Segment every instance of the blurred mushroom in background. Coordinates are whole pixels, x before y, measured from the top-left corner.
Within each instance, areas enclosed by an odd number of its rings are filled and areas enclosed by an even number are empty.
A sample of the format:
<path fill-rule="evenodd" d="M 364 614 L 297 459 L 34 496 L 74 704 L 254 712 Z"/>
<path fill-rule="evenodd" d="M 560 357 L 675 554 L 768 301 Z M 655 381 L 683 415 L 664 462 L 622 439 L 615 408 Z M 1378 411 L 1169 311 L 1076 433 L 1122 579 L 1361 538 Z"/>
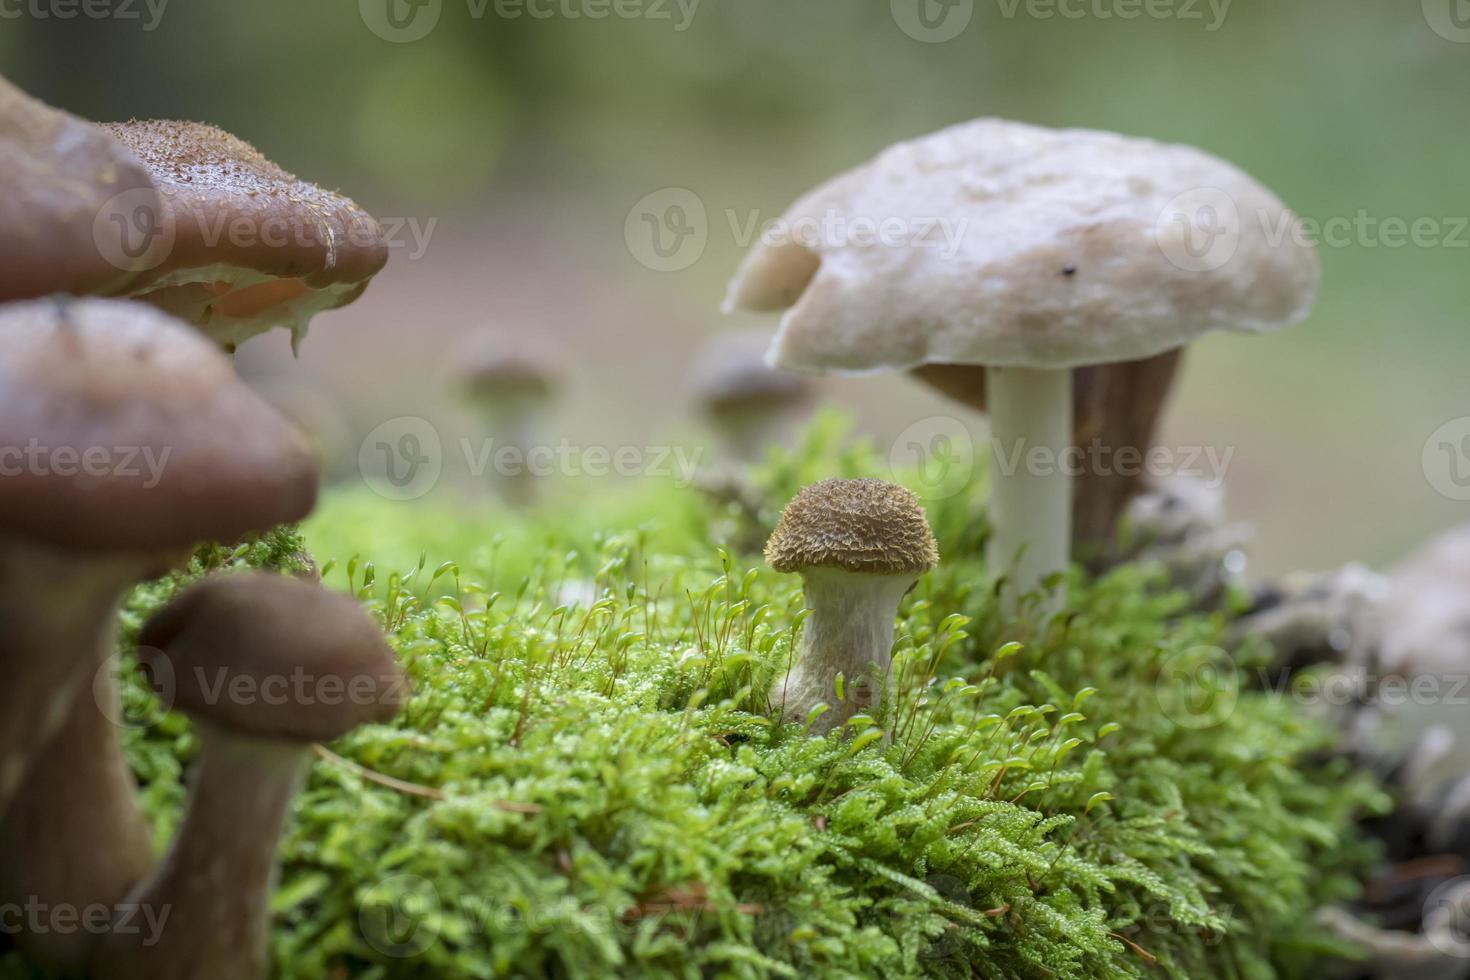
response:
<path fill-rule="evenodd" d="M 1216 608 L 1232 588 L 1245 585 L 1246 549 L 1256 532 L 1250 523 L 1227 520 L 1224 488 L 1193 477 L 1175 476 L 1147 480 L 1140 491 L 1129 499 L 1110 541 L 1097 551 L 1086 567 L 1097 573 L 1124 563 L 1156 563 L 1165 569 L 1171 586 L 1189 592 L 1198 608 Z"/>
<path fill-rule="evenodd" d="M 515 335 L 508 330 L 486 329 L 470 335 L 457 351 L 451 368 L 454 384 L 482 418 L 490 441 L 484 446 L 487 471 L 493 471 L 494 481 L 505 502 L 514 507 L 527 507 L 535 502 L 535 450 L 546 445 L 545 425 L 559 388 L 564 354 L 539 336 Z"/>
<path fill-rule="evenodd" d="M 1340 728 L 1347 753 L 1381 778 L 1397 797 L 1393 812 L 1365 820 L 1364 831 L 1383 842 L 1387 863 L 1367 884 L 1362 898 L 1351 907 L 1328 911 L 1325 919 L 1339 934 L 1369 948 L 1367 964 L 1347 964 L 1331 975 L 1366 980 L 1470 976 L 1470 781 L 1470 529 L 1470 524 L 1444 532 L 1381 575 L 1357 563 L 1329 574 L 1292 576 L 1280 585 L 1259 590 L 1254 607 L 1234 625 L 1238 636 L 1268 639 L 1277 653 L 1272 685 L 1311 669 L 1312 682 L 1298 688 L 1308 708 Z"/>
<path fill-rule="evenodd" d="M 201 540 L 232 539 L 304 517 L 316 502 L 316 461 L 299 433 L 240 382 L 228 359 L 190 327 L 142 303 L 94 299 L 16 303 L 0 309 L 0 447 L 8 470 L 0 485 L 0 610 L 7 627 L 0 648 L 7 681 L 0 693 L 0 902 L 36 900 L 78 908 L 115 903 L 149 865 L 153 854 L 118 740 L 119 697 L 104 662 L 114 648 L 117 607 L 129 587 L 182 565 Z M 16 942 L 35 962 L 66 972 L 80 965 L 89 933 L 20 932 Z"/>
<path fill-rule="evenodd" d="M 188 321 L 228 351 L 252 337 L 281 325 L 291 330 L 293 347 L 299 345 L 314 314 L 346 305 L 358 298 L 388 259 L 388 244 L 377 221 L 349 198 L 303 181 L 274 164 L 248 143 L 216 127 L 191 121 L 135 121 L 100 125 L 141 160 L 162 194 L 162 207 L 154 223 L 162 231 L 150 245 L 147 277 L 132 288 L 130 294 Z"/>
<path fill-rule="evenodd" d="M 982 376 L 993 437 L 990 563 L 995 573 L 1010 575 L 1013 600 L 1070 563 L 1072 501 L 1067 452 L 1074 438 L 1072 368 L 1152 359 L 1214 330 L 1266 332 L 1302 321 L 1313 305 L 1320 274 L 1318 259 L 1304 236 L 1291 234 L 1298 220 L 1275 196 L 1237 168 L 1197 149 L 1087 130 L 1052 130 L 996 119 L 980 119 L 890 147 L 873 160 L 825 183 L 792 205 L 781 226 L 836 230 L 764 241 L 748 254 L 729 287 L 726 310 L 785 311 L 771 350 L 771 364 L 794 370 L 852 372 L 913 369 L 928 364 L 961 365 Z M 907 228 L 904 236 L 856 234 L 857 228 Z M 1032 466 L 1026 460 L 1037 449 L 1051 456 L 1052 465 Z M 1210 223 L 1203 251 L 1199 224 Z M 1266 227 L 1289 230 L 1277 240 Z"/>
<path fill-rule="evenodd" d="M 133 249 L 145 247 L 162 202 L 147 170 L 123 145 L 92 124 L 41 103 L 0 77 L 0 302 L 55 294 L 109 294 L 125 290 L 141 271 L 135 264 L 143 255 Z"/>
<path fill-rule="evenodd" d="M 782 438 L 783 431 L 814 398 L 814 385 L 804 377 L 770 367 L 765 360 L 770 337 L 763 331 L 732 331 L 719 332 L 703 347 L 694 365 L 691 386 L 694 401 L 720 437 L 727 455 L 745 464 L 758 460 L 766 447 Z"/>
<path fill-rule="evenodd" d="M 202 744 L 193 767 L 187 809 L 169 851 L 158 869 L 127 898 L 139 907 L 171 910 L 160 937 L 116 929 L 104 936 L 93 953 L 90 975 L 98 980 L 264 980 L 270 975 L 269 898 L 278 874 L 276 848 L 312 757 L 312 743 L 335 740 L 360 725 L 391 721 L 406 696 L 406 680 L 375 620 L 352 599 L 288 577 L 254 573 L 220 576 L 192 586 L 152 618 L 139 635 L 139 657 L 155 678 L 172 678 L 175 705 L 191 718 Z"/>

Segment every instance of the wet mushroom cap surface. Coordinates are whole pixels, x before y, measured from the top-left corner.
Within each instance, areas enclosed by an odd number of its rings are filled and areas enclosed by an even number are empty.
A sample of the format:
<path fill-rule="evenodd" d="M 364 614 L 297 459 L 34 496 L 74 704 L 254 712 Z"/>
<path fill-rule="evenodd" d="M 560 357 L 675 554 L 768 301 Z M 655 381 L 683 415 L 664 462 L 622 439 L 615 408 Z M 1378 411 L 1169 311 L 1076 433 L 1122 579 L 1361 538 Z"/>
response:
<path fill-rule="evenodd" d="M 375 620 L 352 598 L 291 577 L 252 572 L 206 579 L 185 591 L 146 623 L 138 639 L 139 658 L 163 693 L 172 693 L 175 708 L 237 733 L 297 741 L 332 741 L 361 724 L 390 721 L 408 693 L 405 678 Z"/>
<path fill-rule="evenodd" d="M 921 504 L 910 490 L 878 479 L 829 479 L 804 487 L 787 505 L 766 545 L 765 558 L 779 572 L 797 572 L 809 568 L 838 568 L 848 571 L 882 574 L 921 573 L 933 567 L 939 559 L 936 543 Z"/>
<path fill-rule="evenodd" d="M 358 297 L 388 259 L 388 246 L 377 220 L 349 198 L 304 181 L 273 163 L 247 142 L 209 124 L 168 120 L 132 121 L 101 126 L 141 160 L 161 192 L 171 241 L 142 293 L 158 305 L 190 320 L 223 342 L 237 342 L 278 324 L 300 332 L 314 313 L 346 305 Z"/>
<path fill-rule="evenodd" d="M 890 147 L 872 161 L 828 181 L 792 205 L 781 224 L 793 231 L 785 240 L 763 241 L 747 255 L 730 286 L 725 307 L 755 311 L 787 310 L 770 352 L 774 364 L 788 369 L 858 372 L 907 369 L 927 363 L 1058 369 L 1150 357 L 1214 330 L 1258 332 L 1279 329 L 1304 319 L 1313 303 L 1320 276 L 1319 259 L 1300 231 L 1300 221 L 1275 196 L 1239 169 L 1198 149 L 1088 130 L 1053 130 L 996 119 L 980 119 Z"/>
<path fill-rule="evenodd" d="M 109 204 L 120 201 L 135 208 L 157 207 L 160 199 L 147 170 L 120 142 L 90 123 L 41 103 L 0 77 L 0 302 L 57 294 L 113 293 L 124 288 L 137 276 L 124 254 L 103 249 L 117 230 L 106 223 L 114 217 L 125 220 L 132 208 L 110 212 Z"/>
<path fill-rule="evenodd" d="M 241 382 L 225 355 L 188 326 L 144 304 L 118 299 L 18 302 L 0 310 L 0 461 L 6 465 L 0 484 L 0 529 L 58 546 L 97 551 L 188 547 L 205 540 L 233 541 L 245 534 L 303 518 L 316 502 L 317 463 L 304 436 Z"/>

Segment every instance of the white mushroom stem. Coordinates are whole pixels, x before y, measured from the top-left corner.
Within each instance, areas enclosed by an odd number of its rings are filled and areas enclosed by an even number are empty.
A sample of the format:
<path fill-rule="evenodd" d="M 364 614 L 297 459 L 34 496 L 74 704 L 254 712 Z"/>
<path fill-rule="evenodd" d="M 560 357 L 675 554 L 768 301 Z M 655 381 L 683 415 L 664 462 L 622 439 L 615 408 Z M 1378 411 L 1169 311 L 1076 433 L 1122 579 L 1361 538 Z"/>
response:
<path fill-rule="evenodd" d="M 310 744 L 248 736 L 195 720 L 203 748 L 194 768 L 190 795 L 183 821 L 161 866 L 127 900 L 164 923 L 158 935 L 118 930 L 105 936 L 93 953 L 92 980 L 263 980 L 270 975 L 268 902 L 278 874 L 276 849 L 311 756 Z"/>
<path fill-rule="evenodd" d="M 803 570 L 805 604 L 811 614 L 804 624 L 794 664 L 786 675 L 774 685 L 770 700 L 786 722 L 803 721 L 811 708 L 823 701 L 832 707 L 813 723 L 812 732 L 822 734 L 846 722 L 859 712 L 873 709 L 881 702 L 881 692 L 876 686 L 890 670 L 895 623 L 900 601 L 918 579 L 919 573 L 876 574 L 822 567 Z M 838 701 L 835 685 L 838 674 L 843 675 L 843 698 Z"/>
<path fill-rule="evenodd" d="M 1072 381 L 1070 369 L 988 368 L 987 382 L 993 448 L 991 506 L 993 529 L 988 558 L 994 572 L 1008 574 L 1014 589 L 1010 600 L 1037 588 L 1043 578 L 1068 567 L 1071 530 L 1071 477 L 1065 464 L 1068 448 L 1071 444 Z"/>
<path fill-rule="evenodd" d="M 492 477 L 496 478 L 497 489 L 505 503 L 515 508 L 527 508 L 535 502 L 537 474 L 533 473 L 531 454 L 542 442 L 540 425 L 543 406 L 539 398 L 501 397 L 484 396 L 480 400 L 481 409 L 492 439 L 488 461 Z M 508 468 L 501 470 L 500 452 L 506 448 L 515 449 L 515 457 L 505 461 Z M 545 466 L 545 460 L 535 460 L 535 466 Z"/>

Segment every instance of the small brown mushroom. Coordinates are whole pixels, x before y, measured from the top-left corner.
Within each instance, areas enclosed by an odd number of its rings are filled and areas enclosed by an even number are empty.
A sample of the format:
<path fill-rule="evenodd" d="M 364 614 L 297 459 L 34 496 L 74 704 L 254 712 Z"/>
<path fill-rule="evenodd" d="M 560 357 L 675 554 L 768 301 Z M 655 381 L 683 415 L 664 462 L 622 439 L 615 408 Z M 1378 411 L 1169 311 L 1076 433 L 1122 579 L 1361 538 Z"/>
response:
<path fill-rule="evenodd" d="M 839 673 L 845 681 L 840 702 L 815 720 L 812 730 L 820 734 L 881 703 L 880 688 L 890 668 L 895 619 L 900 601 L 922 575 L 938 562 L 938 549 L 921 505 L 909 490 L 877 479 L 829 479 L 803 488 L 786 506 L 766 546 L 766 559 L 775 570 L 801 574 L 809 617 L 804 624 L 794 664 L 769 695 L 784 721 L 801 721 L 817 703 L 831 702 Z"/>
<path fill-rule="evenodd" d="M 129 897 L 129 903 L 170 913 L 158 937 L 114 930 L 94 950 L 90 975 L 96 980 L 263 980 L 269 975 L 268 902 L 277 869 L 276 847 L 312 755 L 312 744 L 338 738 L 360 725 L 391 720 L 406 693 L 405 679 L 375 621 L 353 600 L 292 578 L 254 573 L 209 579 L 187 590 L 146 624 L 139 638 L 139 658 L 158 676 L 172 678 L 175 705 L 192 719 L 201 742 L 186 813 L 169 852 L 158 870 Z"/>
<path fill-rule="evenodd" d="M 798 408 L 811 400 L 813 384 L 807 378 L 767 366 L 764 353 L 769 341 L 763 332 L 729 331 L 715 336 L 703 349 L 693 371 L 693 392 L 701 410 L 711 421 L 734 458 L 749 462 L 757 459 L 766 445 L 778 435 L 782 422 Z"/>
<path fill-rule="evenodd" d="M 87 687 L 113 647 L 116 608 L 127 588 L 182 563 L 200 540 L 228 539 L 306 516 L 316 500 L 316 461 L 301 436 L 240 381 L 227 358 L 187 326 L 141 303 L 95 300 L 18 302 L 0 309 L 0 516 L 0 615 L 6 623 L 0 654 L 7 675 L 0 706 L 0 902 L 29 899 L 83 906 L 119 900 L 153 856 L 116 742 L 116 692 L 103 680 L 93 697 Z M 20 934 L 18 944 L 40 963 L 63 970 L 75 966 L 87 936 Z"/>
<path fill-rule="evenodd" d="M 350 199 L 302 180 L 283 170 L 246 142 L 214 126 L 190 121 L 132 121 L 101 126 L 142 161 L 162 194 L 171 244 L 156 260 L 150 276 L 132 294 L 187 320 L 227 350 L 276 326 L 287 326 L 298 344 L 314 314 L 343 306 L 358 298 L 387 261 L 388 247 L 378 222 Z"/>
<path fill-rule="evenodd" d="M 530 506 L 535 500 L 535 478 L 529 453 L 545 439 L 541 428 L 560 381 L 560 359 L 550 342 L 489 330 L 473 334 L 460 348 L 455 357 L 456 383 L 483 418 L 493 441 L 490 458 L 499 468 L 498 453 L 503 447 L 515 451 L 497 472 L 498 486 L 505 501 L 515 507 Z"/>

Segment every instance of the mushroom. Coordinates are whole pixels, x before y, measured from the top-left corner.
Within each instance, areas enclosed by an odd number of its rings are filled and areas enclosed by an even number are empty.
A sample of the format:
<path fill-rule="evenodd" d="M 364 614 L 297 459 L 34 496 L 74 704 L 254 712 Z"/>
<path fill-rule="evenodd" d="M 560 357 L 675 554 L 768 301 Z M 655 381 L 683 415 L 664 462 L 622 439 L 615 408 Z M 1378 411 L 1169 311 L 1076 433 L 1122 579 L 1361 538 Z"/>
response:
<path fill-rule="evenodd" d="M 251 573 L 207 579 L 185 591 L 146 624 L 139 637 L 139 658 L 156 677 L 171 677 L 175 706 L 191 718 L 201 743 L 185 814 L 164 862 L 127 899 L 131 906 L 170 911 L 160 936 L 114 930 L 102 938 L 93 952 L 90 976 L 95 980 L 262 980 L 269 975 L 269 898 L 277 873 L 276 847 L 313 754 L 312 743 L 334 740 L 362 724 L 388 721 L 395 715 L 405 690 L 404 677 L 375 621 L 352 599 L 285 576 Z"/>
<path fill-rule="evenodd" d="M 534 474 L 531 468 L 530 451 L 544 440 L 540 427 L 559 382 L 558 359 L 550 344 L 497 331 L 484 331 L 472 335 L 460 348 L 455 360 L 456 383 L 483 416 L 493 437 L 490 460 L 496 466 L 503 498 L 512 506 L 525 507 L 534 502 Z M 512 449 L 519 459 L 499 460 L 500 449 Z"/>
<path fill-rule="evenodd" d="M 228 539 L 307 515 L 315 501 L 316 465 L 302 437 L 239 381 L 228 359 L 188 327 L 143 303 L 92 299 L 17 303 L 0 308 L 0 483 L 0 616 L 6 624 L 0 655 L 7 675 L 0 702 L 0 903 L 31 898 L 79 907 L 120 899 L 152 855 L 116 741 L 116 694 L 104 679 L 93 698 L 82 693 L 112 649 L 116 607 L 129 587 L 182 563 L 201 540 Z M 37 960 L 64 967 L 74 962 L 84 935 L 21 935 L 17 942 Z"/>
<path fill-rule="evenodd" d="M 734 458 L 749 462 L 758 458 L 764 446 L 775 437 L 784 419 L 793 411 L 809 401 L 813 386 L 803 377 L 768 367 L 763 356 L 768 341 L 763 332 L 727 331 L 712 338 L 705 346 L 694 368 L 692 390 L 701 410 L 713 424 Z"/>
<path fill-rule="evenodd" d="M 1084 450 L 1094 445 L 1116 460 L 1120 451 L 1133 452 L 1142 460 L 1155 443 L 1157 423 L 1171 391 L 1183 350 L 1175 348 L 1149 358 L 1074 368 L 1072 372 L 1073 401 L 1071 446 Z M 1109 542 L 1121 516 L 1146 484 L 1141 468 L 1121 470 L 1114 468 L 1086 469 L 1076 475 L 1072 491 L 1072 547 L 1102 551 Z M 967 365 L 929 364 L 915 368 L 913 375 L 941 393 L 977 411 L 986 412 L 985 369 Z"/>
<path fill-rule="evenodd" d="M 729 289 L 726 309 L 786 310 L 769 355 L 772 365 L 788 369 L 857 372 L 912 369 L 925 364 L 967 365 L 985 373 L 993 442 L 990 562 L 1022 594 L 1069 563 L 1072 368 L 1155 357 L 1212 330 L 1269 331 L 1300 321 L 1312 306 L 1320 273 L 1317 259 L 1281 202 L 1240 170 L 1199 150 L 1093 131 L 1048 129 L 985 118 L 891 147 L 871 162 L 821 186 L 794 204 L 779 225 L 793 232 L 783 240 L 770 235 L 746 257 Z"/>
<path fill-rule="evenodd" d="M 829 479 L 804 487 L 787 505 L 766 545 L 765 558 L 776 571 L 798 573 L 803 579 L 805 606 L 811 612 L 803 627 L 794 665 L 773 687 L 770 697 L 785 722 L 803 720 L 816 705 L 831 700 L 839 674 L 844 678 L 839 705 L 816 718 L 811 730 L 823 734 L 861 711 L 877 707 L 891 662 L 895 618 L 901 599 L 938 560 L 937 546 L 919 500 L 907 489 L 876 479 Z"/>
<path fill-rule="evenodd" d="M 287 326 L 297 347 L 315 313 L 344 306 L 357 298 L 387 261 L 388 247 L 377 220 L 348 198 L 306 182 L 283 170 L 246 142 L 214 126 L 190 121 L 135 121 L 101 125 L 143 162 L 163 196 L 163 218 L 172 240 L 147 278 L 130 293 L 190 322 L 227 350 L 276 326 Z"/>
<path fill-rule="evenodd" d="M 123 250 L 111 248 L 114 233 L 132 237 L 139 229 L 107 225 L 111 218 L 127 223 L 136 211 L 145 216 L 155 213 L 160 199 L 146 170 L 122 145 L 89 123 L 41 103 L 0 77 L 0 302 L 59 294 L 110 293 L 124 288 L 137 274 Z M 113 202 L 132 206 L 112 210 Z"/>

